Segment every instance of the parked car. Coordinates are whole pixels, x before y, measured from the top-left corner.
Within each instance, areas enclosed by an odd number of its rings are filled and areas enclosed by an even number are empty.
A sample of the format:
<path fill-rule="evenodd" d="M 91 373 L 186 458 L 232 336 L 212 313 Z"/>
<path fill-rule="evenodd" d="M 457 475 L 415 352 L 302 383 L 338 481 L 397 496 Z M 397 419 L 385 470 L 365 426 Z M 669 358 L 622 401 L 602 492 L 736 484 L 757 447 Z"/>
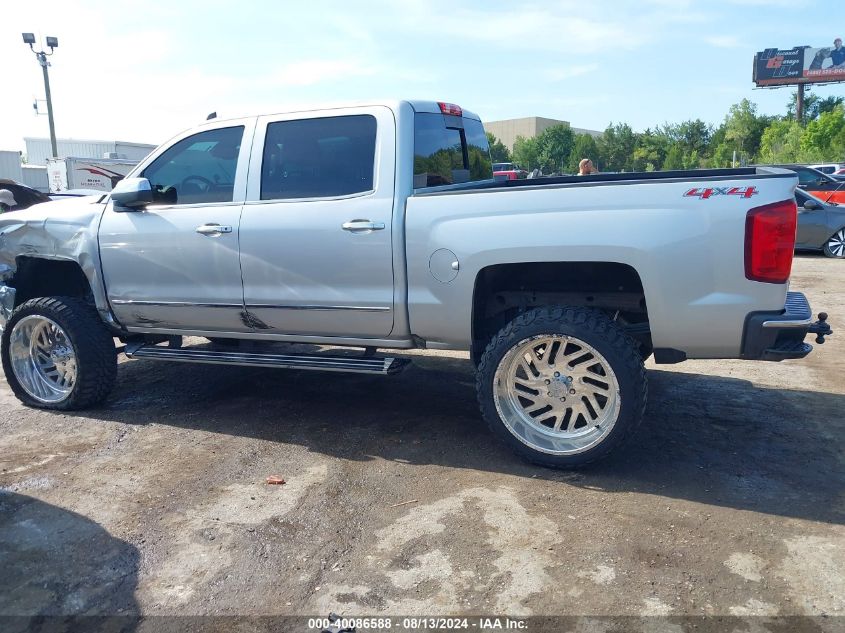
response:
<path fill-rule="evenodd" d="M 5 189 L 11 192 L 14 197 L 16 204 L 13 208 L 15 210 L 22 210 L 39 203 L 50 201 L 50 197 L 47 195 L 19 182 L 9 179 L 0 179 L 0 189 Z"/>
<path fill-rule="evenodd" d="M 798 187 L 813 194 L 816 197 L 825 202 L 834 202 L 840 204 L 845 204 L 845 183 L 829 175 L 807 166 L 791 164 L 773 165 L 772 166 L 791 170 L 797 173 L 799 178 L 799 182 Z"/>
<path fill-rule="evenodd" d="M 822 316 L 814 324 L 806 297 L 788 286 L 796 231 L 795 173 L 783 169 L 751 168 L 589 175 L 495 182 L 485 132 L 478 116 L 450 103 L 401 101 L 364 106 L 209 121 L 158 148 L 104 198 L 67 199 L 0 216 L 0 356 L 11 391 L 28 406 L 68 411 L 92 406 L 108 397 L 116 378 L 117 352 L 130 358 L 387 375 L 403 370 L 409 359 L 375 355 L 375 349 L 468 350 L 476 367 L 477 400 L 493 432 L 526 459 L 552 467 L 579 465 L 600 458 L 634 435 L 645 409 L 648 385 L 643 360 L 653 354 L 656 363 L 677 363 L 689 358 L 736 358 L 773 361 L 802 358 L 813 350 L 803 339 L 811 332 L 822 340 L 831 330 Z M 277 341 L 363 348 L 361 355 L 330 353 L 279 353 Z M 378 406 L 378 389 L 368 390 L 366 383 L 327 380 L 323 391 L 353 387 L 362 391 L 361 406 Z M 184 335 L 249 342 L 250 346 L 180 347 Z"/>
<path fill-rule="evenodd" d="M 528 174 L 527 170 L 522 169 L 513 163 L 493 163 L 493 176 L 509 180 L 514 180 L 526 178 Z"/>
<path fill-rule="evenodd" d="M 827 203 L 804 191 L 796 190 L 796 200 L 798 208 L 798 225 L 796 241 L 796 250 L 805 250 L 822 251 L 826 256 L 836 258 L 845 259 L 845 206 L 841 206 L 834 203 Z"/>
<path fill-rule="evenodd" d="M 845 168 L 845 164 L 839 163 L 829 163 L 827 164 L 820 164 L 810 165 L 808 166 L 821 172 L 826 174 L 831 175 L 844 168 Z"/>

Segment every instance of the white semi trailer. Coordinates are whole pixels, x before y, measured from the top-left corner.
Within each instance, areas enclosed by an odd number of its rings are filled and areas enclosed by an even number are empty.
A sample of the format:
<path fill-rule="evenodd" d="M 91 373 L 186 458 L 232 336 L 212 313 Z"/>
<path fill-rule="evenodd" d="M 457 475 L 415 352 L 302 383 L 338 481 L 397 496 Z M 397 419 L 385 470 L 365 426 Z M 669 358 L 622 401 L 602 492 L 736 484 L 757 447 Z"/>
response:
<path fill-rule="evenodd" d="M 50 193 L 60 193 L 72 190 L 92 190 L 108 192 L 137 165 L 138 161 L 112 158 L 97 159 L 72 157 L 47 159 L 47 176 L 49 184 Z"/>

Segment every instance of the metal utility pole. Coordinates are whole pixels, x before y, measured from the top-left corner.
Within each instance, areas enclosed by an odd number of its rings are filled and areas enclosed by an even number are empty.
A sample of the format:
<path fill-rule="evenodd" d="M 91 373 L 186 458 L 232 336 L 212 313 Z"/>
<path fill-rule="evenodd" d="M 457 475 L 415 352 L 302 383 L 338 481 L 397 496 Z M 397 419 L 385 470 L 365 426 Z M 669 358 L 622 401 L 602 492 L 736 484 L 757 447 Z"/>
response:
<path fill-rule="evenodd" d="M 804 83 L 798 85 L 797 91 L 796 108 L 796 118 L 799 123 L 803 123 L 804 107 L 805 87 Z"/>
<path fill-rule="evenodd" d="M 22 33 L 24 43 L 29 45 L 42 68 L 47 106 L 52 155 L 54 158 L 58 158 L 57 143 L 54 121 L 51 93 L 49 81 L 47 57 L 53 54 L 56 47 L 58 47 L 58 39 L 55 37 L 46 37 L 46 43 L 50 50 L 49 54 L 43 50 L 39 51 L 35 51 L 33 47 L 35 40 L 34 34 L 30 33 Z"/>

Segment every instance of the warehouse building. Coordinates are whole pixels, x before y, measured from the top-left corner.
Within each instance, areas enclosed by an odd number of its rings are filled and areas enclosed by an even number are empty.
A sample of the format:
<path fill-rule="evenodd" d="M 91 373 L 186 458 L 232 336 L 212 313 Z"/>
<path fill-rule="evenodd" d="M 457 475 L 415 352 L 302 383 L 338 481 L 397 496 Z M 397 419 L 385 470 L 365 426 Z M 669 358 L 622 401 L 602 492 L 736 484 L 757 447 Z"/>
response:
<path fill-rule="evenodd" d="M 17 181 L 43 192 L 49 192 L 46 162 L 52 155 L 50 138 L 24 137 L 26 148 L 25 156 L 26 163 L 22 163 L 24 158 L 19 151 L 0 151 L 0 177 Z M 139 162 L 158 146 L 157 145 L 120 141 L 61 139 L 57 140 L 58 158 L 72 157 L 90 159 L 100 159 L 104 158 L 123 159 Z"/>
<path fill-rule="evenodd" d="M 120 141 L 87 140 L 67 139 L 58 138 L 57 143 L 58 157 L 63 158 L 67 157 L 90 158 L 116 158 L 140 161 L 148 155 L 157 145 Z M 46 165 L 48 158 L 52 157 L 52 150 L 49 138 L 43 138 L 25 137 L 27 162 L 31 165 Z"/>
<path fill-rule="evenodd" d="M 512 152 L 516 137 L 532 138 L 537 136 L 550 127 L 561 125 L 569 126 L 575 134 L 589 134 L 595 137 L 601 136 L 601 132 L 587 129 L 571 127 L 570 123 L 566 121 L 540 117 L 527 117 L 523 118 L 484 122 L 485 131 L 490 132 Z"/>

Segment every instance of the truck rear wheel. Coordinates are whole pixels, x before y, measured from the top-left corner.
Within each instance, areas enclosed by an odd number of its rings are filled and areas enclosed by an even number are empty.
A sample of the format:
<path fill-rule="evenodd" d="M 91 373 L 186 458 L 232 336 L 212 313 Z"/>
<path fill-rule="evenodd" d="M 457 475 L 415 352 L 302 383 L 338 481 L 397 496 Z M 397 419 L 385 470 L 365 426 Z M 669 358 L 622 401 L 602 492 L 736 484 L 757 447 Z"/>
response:
<path fill-rule="evenodd" d="M 58 410 L 73 410 L 89 407 L 105 399 L 113 387 L 116 378 L 117 354 L 113 339 L 92 306 L 77 298 L 65 297 L 47 297 L 29 300 L 17 308 L 4 329 L 0 345 L 3 369 L 11 389 L 23 403 L 34 407 Z"/>
<path fill-rule="evenodd" d="M 559 468 L 583 465 L 606 455 L 625 440 L 642 419 L 647 395 L 647 379 L 637 343 L 604 313 L 592 308 L 551 306 L 534 309 L 515 318 L 494 337 L 483 354 L 477 376 L 477 392 L 482 413 L 493 431 L 521 456 L 537 464 Z"/>

